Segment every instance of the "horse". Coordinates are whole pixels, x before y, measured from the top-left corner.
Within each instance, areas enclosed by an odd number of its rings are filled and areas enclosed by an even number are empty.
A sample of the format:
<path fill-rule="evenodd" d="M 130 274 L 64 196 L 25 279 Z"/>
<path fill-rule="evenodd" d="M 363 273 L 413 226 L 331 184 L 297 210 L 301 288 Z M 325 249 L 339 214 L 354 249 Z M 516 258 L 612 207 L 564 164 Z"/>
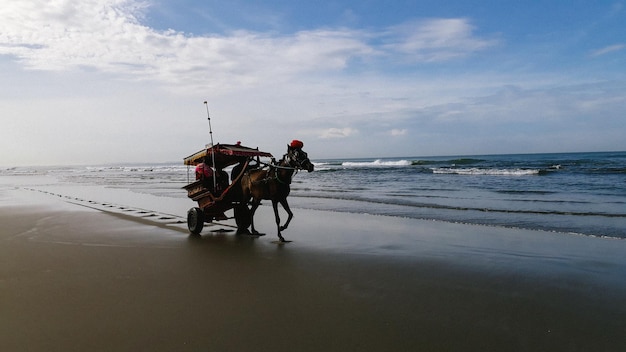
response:
<path fill-rule="evenodd" d="M 311 173 L 314 169 L 314 166 L 309 159 L 307 153 L 302 150 L 301 147 L 294 147 L 288 144 L 288 150 L 279 163 L 270 165 L 268 169 L 261 169 L 251 170 L 247 172 L 242 176 L 241 183 L 243 198 L 242 204 L 247 204 L 251 198 L 250 221 L 251 229 L 253 235 L 259 235 L 254 226 L 254 215 L 262 200 L 271 200 L 275 216 L 280 242 L 287 242 L 281 234 L 288 226 L 293 217 L 293 213 L 290 209 L 287 201 L 287 197 L 290 192 L 290 185 L 295 172 L 298 170 L 306 170 Z M 289 216 L 284 225 L 280 226 L 280 219 L 278 211 L 278 206 L 279 202 Z"/>

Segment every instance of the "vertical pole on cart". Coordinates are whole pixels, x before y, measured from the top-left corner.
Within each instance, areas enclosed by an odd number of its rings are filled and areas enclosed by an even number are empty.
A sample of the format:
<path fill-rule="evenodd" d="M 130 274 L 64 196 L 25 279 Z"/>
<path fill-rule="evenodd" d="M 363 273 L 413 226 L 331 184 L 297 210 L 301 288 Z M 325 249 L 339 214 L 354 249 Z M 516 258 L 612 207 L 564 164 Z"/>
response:
<path fill-rule="evenodd" d="M 215 191 L 216 187 L 216 183 L 217 171 L 215 163 L 215 152 L 213 138 L 211 123 L 211 121 L 207 101 L 204 101 L 205 106 L 206 108 L 209 127 L 209 131 L 212 151 L 211 152 L 212 160 L 213 168 L 212 166 L 213 172 L 213 188 Z"/>

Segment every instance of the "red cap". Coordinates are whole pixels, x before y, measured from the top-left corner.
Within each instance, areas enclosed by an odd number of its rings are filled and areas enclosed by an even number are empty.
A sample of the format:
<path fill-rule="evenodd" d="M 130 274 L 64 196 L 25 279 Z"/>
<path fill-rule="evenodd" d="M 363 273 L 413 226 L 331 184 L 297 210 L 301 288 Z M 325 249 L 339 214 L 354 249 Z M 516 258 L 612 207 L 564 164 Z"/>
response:
<path fill-rule="evenodd" d="M 303 142 L 299 140 L 292 140 L 290 147 L 295 148 L 302 148 L 303 146 Z"/>

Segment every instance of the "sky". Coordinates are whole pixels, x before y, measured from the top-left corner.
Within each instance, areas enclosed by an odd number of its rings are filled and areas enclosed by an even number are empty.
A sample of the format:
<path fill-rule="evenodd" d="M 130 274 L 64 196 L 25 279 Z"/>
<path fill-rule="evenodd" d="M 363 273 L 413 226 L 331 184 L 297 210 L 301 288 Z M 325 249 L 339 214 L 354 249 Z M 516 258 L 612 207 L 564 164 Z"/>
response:
<path fill-rule="evenodd" d="M 0 166 L 178 162 L 210 142 L 209 117 L 215 143 L 241 143 L 281 156 L 292 139 L 300 139 L 312 159 L 372 157 L 430 156 L 626 150 L 626 1 L 501 1 L 346 0 L 342 1 L 244 0 L 10 0 L 0 8 Z"/>

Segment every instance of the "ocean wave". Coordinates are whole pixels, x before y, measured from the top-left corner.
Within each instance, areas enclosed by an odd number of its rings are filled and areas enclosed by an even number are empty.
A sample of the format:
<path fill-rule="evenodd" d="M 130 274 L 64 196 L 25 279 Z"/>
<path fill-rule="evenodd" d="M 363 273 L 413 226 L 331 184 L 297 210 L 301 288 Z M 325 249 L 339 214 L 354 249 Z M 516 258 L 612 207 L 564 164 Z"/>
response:
<path fill-rule="evenodd" d="M 339 161 L 312 161 L 312 162 L 316 167 L 321 166 L 341 166 L 343 162 Z"/>
<path fill-rule="evenodd" d="M 557 191 L 545 190 L 496 190 L 493 192 L 504 194 L 529 195 L 528 194 L 542 195 L 557 194 L 559 193 Z M 574 201 L 569 200 L 566 202 L 570 203 Z"/>
<path fill-rule="evenodd" d="M 377 213 L 378 207 L 373 205 L 382 205 L 406 207 L 414 208 L 461 211 L 466 212 L 472 211 L 482 213 L 524 214 L 543 215 L 554 215 L 569 216 L 592 217 L 617 218 L 626 218 L 626 213 L 610 213 L 598 211 L 549 210 L 518 209 L 488 207 L 460 206 L 456 205 L 433 203 L 416 202 L 411 200 L 385 199 L 375 199 L 364 196 L 348 195 L 318 194 L 294 193 L 293 197 L 314 199 L 315 198 L 322 199 L 347 201 L 356 202 L 370 205 L 365 207 L 368 213 Z"/>
<path fill-rule="evenodd" d="M 413 165 L 450 165 L 454 166 L 459 165 L 469 165 L 482 163 L 487 161 L 483 159 L 469 158 L 459 158 L 457 159 L 431 160 L 422 159 L 418 160 L 414 160 L 410 163 Z"/>
<path fill-rule="evenodd" d="M 522 176 L 539 175 L 542 170 L 538 169 L 496 169 L 488 168 L 490 169 L 474 168 L 450 168 L 445 167 L 441 168 L 430 168 L 434 174 L 445 174 L 468 175 L 475 175 L 498 176 Z"/>
<path fill-rule="evenodd" d="M 181 165 L 128 165 L 126 166 L 87 166 L 84 168 L 84 172 L 96 173 L 109 172 L 113 173 L 144 172 L 166 172 L 178 172 L 185 171 L 189 166 Z M 82 170 L 76 170 L 79 172 Z"/>
<path fill-rule="evenodd" d="M 621 175 L 626 174 L 626 168 L 622 167 L 609 167 L 605 168 L 597 168 L 589 170 L 588 173 L 593 174 L 605 174 L 609 175 L 614 174 Z"/>
<path fill-rule="evenodd" d="M 47 171 L 43 170 L 38 170 L 37 168 L 21 167 L 8 167 L 10 168 L 6 168 L 0 169 L 0 175 L 3 176 L 16 176 L 37 175 L 45 175 Z"/>
<path fill-rule="evenodd" d="M 354 167 L 358 168 L 377 167 L 393 167 L 410 166 L 413 164 L 407 160 L 386 161 L 380 160 L 382 159 L 378 159 L 373 161 L 355 162 L 346 161 L 341 164 L 344 167 Z"/>

